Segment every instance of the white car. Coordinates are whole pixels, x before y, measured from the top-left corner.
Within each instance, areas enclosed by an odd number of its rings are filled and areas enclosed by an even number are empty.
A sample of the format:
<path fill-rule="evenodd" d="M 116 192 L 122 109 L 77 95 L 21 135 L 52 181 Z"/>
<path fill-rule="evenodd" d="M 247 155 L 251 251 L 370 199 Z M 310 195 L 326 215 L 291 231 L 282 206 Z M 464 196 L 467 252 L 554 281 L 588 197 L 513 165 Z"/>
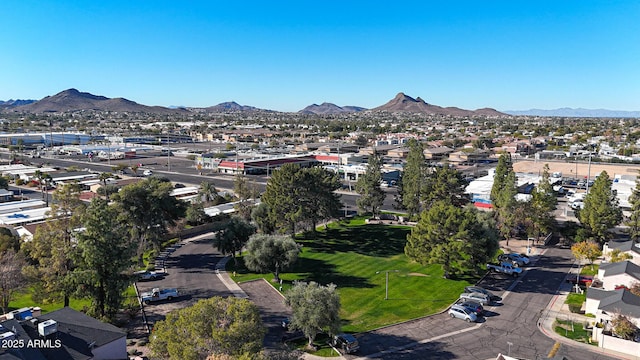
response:
<path fill-rule="evenodd" d="M 459 297 L 460 299 L 473 301 L 481 304 L 482 305 L 489 305 L 493 302 L 492 301 L 490 296 L 482 293 L 474 292 L 470 292 L 472 293 L 462 293 Z"/>
<path fill-rule="evenodd" d="M 147 169 L 143 171 L 143 176 L 149 176 L 153 175 L 153 171 L 148 169 Z"/>
<path fill-rule="evenodd" d="M 584 202 L 582 201 L 575 201 L 570 204 L 570 207 L 575 210 L 582 209 L 584 208 Z"/>
<path fill-rule="evenodd" d="M 137 271 L 133 274 L 137 277 L 138 281 L 149 281 L 156 280 L 162 278 L 162 275 L 154 271 L 150 271 L 144 270 L 142 271 Z"/>
<path fill-rule="evenodd" d="M 450 316 L 450 317 L 462 319 L 468 322 L 473 322 L 477 321 L 477 316 L 474 312 L 470 310 L 465 307 L 455 304 L 457 305 L 452 305 L 448 312 Z"/>

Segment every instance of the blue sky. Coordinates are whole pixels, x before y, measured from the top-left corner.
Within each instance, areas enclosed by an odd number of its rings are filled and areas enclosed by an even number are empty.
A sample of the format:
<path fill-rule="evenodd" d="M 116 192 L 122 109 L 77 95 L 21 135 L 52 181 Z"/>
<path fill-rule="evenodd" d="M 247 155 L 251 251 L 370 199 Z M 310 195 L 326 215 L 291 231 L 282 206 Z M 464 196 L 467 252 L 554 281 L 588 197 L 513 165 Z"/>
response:
<path fill-rule="evenodd" d="M 109 97 L 123 97 L 147 105 L 211 106 L 226 101 L 281 111 L 297 111 L 310 104 L 326 102 L 370 108 L 384 104 L 399 92 L 442 106 L 456 106 L 468 109 L 491 107 L 501 110 L 548 109 L 563 107 L 602 108 L 640 111 L 640 1 L 593 0 L 531 1 L 316 1 L 102 1 L 49 1 L 9 0 L 2 3 L 0 70 L 0 99 L 39 99 L 69 88 Z"/>

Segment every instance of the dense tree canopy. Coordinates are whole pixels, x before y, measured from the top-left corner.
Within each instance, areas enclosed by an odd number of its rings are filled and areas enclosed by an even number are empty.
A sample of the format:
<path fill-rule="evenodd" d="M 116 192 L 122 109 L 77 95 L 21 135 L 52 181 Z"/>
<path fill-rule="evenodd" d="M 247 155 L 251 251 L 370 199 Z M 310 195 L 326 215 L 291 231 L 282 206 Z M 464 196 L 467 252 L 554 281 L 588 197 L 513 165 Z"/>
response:
<path fill-rule="evenodd" d="M 628 227 L 628 231 L 631 239 L 638 241 L 640 238 L 640 182 L 636 177 L 636 185 L 631 194 L 629 198 L 629 202 L 631 206 L 631 213 L 629 219 L 626 223 Z"/>
<path fill-rule="evenodd" d="M 291 307 L 293 314 L 290 325 L 291 329 L 303 331 L 308 340 L 309 346 L 311 346 L 316 336 L 320 332 L 327 332 L 330 336 L 339 333 L 341 323 L 339 315 L 340 309 L 340 298 L 335 285 L 331 284 L 323 286 L 315 282 L 295 282 L 293 287 L 285 293 L 286 304 Z"/>
<path fill-rule="evenodd" d="M 73 274 L 74 282 L 79 285 L 79 295 L 92 299 L 90 313 L 98 318 L 106 317 L 112 319 L 120 308 L 124 299 L 122 295 L 131 282 L 126 273 L 133 265 L 132 260 L 135 256 L 135 248 L 128 236 L 128 224 L 119 216 L 115 207 L 108 205 L 107 201 L 99 198 L 94 198 L 89 206 L 82 216 L 83 230 L 77 234 L 78 259 Z"/>
<path fill-rule="evenodd" d="M 240 217 L 232 216 L 228 222 L 224 223 L 218 231 L 216 231 L 214 239 L 217 249 L 225 255 L 231 254 L 237 266 L 236 252 L 240 252 L 249 239 L 256 231 L 255 226 Z"/>
<path fill-rule="evenodd" d="M 250 300 L 232 297 L 223 298 L 219 297 L 213 297 L 208 299 L 200 300 L 192 306 L 170 312 L 164 320 L 156 322 L 150 340 L 150 347 L 154 356 L 158 358 L 172 360 L 197 360 L 206 359 L 209 355 L 226 356 L 246 356 L 250 358 L 261 351 L 263 338 L 266 332 L 261 320 L 258 309 Z"/>
<path fill-rule="evenodd" d="M 170 195 L 173 188 L 172 183 L 156 177 L 151 177 L 143 181 L 123 187 L 118 193 L 113 195 L 113 200 L 118 206 L 120 210 L 119 214 L 129 221 L 131 239 L 137 243 L 139 260 L 141 261 L 143 252 L 151 245 L 156 249 L 160 249 L 162 237 L 166 233 L 169 226 L 173 226 L 176 220 L 184 216 L 186 209 L 185 203 Z"/>
<path fill-rule="evenodd" d="M 476 210 L 470 207 L 460 208 L 444 202 L 437 202 L 429 209 L 424 211 L 416 226 L 411 229 L 411 233 L 407 237 L 407 243 L 405 247 L 405 252 L 408 257 L 423 265 L 432 264 L 441 264 L 446 277 L 452 274 L 456 275 L 475 270 L 482 263 L 493 256 L 497 248 L 497 242 L 494 233 L 490 230 L 491 222 L 476 215 Z"/>
<path fill-rule="evenodd" d="M 430 173 L 424 180 L 424 187 L 422 197 L 423 208 L 427 208 L 437 201 L 443 201 L 449 204 L 460 207 L 469 203 L 469 199 L 465 191 L 467 184 L 463 177 L 461 172 L 455 169 L 446 166 L 437 169 Z"/>
<path fill-rule="evenodd" d="M 578 217 L 581 223 L 588 232 L 589 235 L 598 242 L 603 243 L 609 239 L 611 235 L 611 229 L 619 224 L 622 220 L 622 214 L 616 194 L 611 190 L 612 181 L 604 170 L 599 175 L 590 189 L 584 200 L 584 207 L 578 213 Z"/>
<path fill-rule="evenodd" d="M 63 300 L 65 306 L 69 306 L 69 295 L 76 290 L 69 277 L 74 267 L 73 259 L 77 249 L 74 243 L 77 231 L 81 226 L 81 217 L 86 206 L 80 199 L 80 186 L 72 183 L 57 187 L 53 194 L 53 202 L 49 216 L 44 224 L 37 228 L 32 241 L 24 243 L 22 248 L 31 264 L 26 270 L 29 277 L 34 280 L 34 301 L 49 302 Z"/>

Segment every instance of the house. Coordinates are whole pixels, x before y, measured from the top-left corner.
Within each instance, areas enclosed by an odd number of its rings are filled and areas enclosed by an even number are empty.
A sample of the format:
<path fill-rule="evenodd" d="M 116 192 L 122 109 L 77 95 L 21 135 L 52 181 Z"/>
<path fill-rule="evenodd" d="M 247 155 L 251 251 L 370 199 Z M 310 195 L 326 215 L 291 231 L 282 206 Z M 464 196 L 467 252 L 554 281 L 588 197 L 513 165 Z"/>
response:
<path fill-rule="evenodd" d="M 25 346 L 18 346 L 14 348 L 0 350 L 0 360 L 10 359 L 85 360 L 93 359 L 98 360 L 127 359 L 126 340 L 126 332 L 114 326 L 100 321 L 68 307 L 42 315 L 38 315 L 29 311 L 19 312 L 12 318 L 0 322 L 3 335 L 24 341 Z M 29 341 L 38 346 L 26 346 Z M 15 342 L 19 345 L 23 342 Z"/>
<path fill-rule="evenodd" d="M 640 297 L 632 293 L 627 289 L 623 288 L 611 291 L 591 287 L 587 289 L 586 302 L 586 308 L 585 312 L 595 315 L 595 324 L 601 324 L 602 326 L 593 328 L 592 339 L 598 342 L 599 346 L 605 348 L 628 354 L 636 355 L 640 350 L 640 344 L 632 341 L 629 341 L 608 335 L 604 335 L 604 331 L 612 330 L 611 321 L 618 315 L 623 315 L 638 327 L 640 324 Z"/>
<path fill-rule="evenodd" d="M 635 244 L 633 240 L 629 240 L 627 241 L 610 241 L 604 244 L 602 252 L 604 256 L 610 256 L 611 252 L 615 250 L 619 250 L 621 254 L 628 254 L 632 258 L 629 260 L 636 264 L 640 264 L 640 249 L 639 244 Z"/>
<path fill-rule="evenodd" d="M 597 277 L 601 280 L 603 284 L 602 288 L 605 290 L 615 290 L 616 287 L 624 286 L 630 288 L 635 283 L 640 281 L 640 266 L 628 260 L 627 261 L 612 263 L 602 263 L 599 268 Z"/>

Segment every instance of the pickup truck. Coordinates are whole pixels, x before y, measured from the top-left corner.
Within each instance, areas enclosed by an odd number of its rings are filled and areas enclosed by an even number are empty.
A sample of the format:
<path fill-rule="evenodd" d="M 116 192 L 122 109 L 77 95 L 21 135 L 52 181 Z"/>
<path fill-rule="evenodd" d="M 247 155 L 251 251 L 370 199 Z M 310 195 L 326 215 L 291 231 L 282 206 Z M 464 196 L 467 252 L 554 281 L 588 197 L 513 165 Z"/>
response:
<path fill-rule="evenodd" d="M 504 262 L 499 265 L 491 264 L 487 264 L 486 266 L 489 271 L 502 273 L 514 276 L 517 276 L 522 273 L 522 269 L 518 267 L 513 266 L 511 263 Z"/>
<path fill-rule="evenodd" d="M 178 297 L 178 293 L 177 289 L 173 288 L 159 289 L 161 288 L 155 288 L 150 292 L 146 292 L 141 294 L 141 301 L 148 305 L 152 302 L 155 302 L 163 300 L 171 300 L 174 298 Z"/>

